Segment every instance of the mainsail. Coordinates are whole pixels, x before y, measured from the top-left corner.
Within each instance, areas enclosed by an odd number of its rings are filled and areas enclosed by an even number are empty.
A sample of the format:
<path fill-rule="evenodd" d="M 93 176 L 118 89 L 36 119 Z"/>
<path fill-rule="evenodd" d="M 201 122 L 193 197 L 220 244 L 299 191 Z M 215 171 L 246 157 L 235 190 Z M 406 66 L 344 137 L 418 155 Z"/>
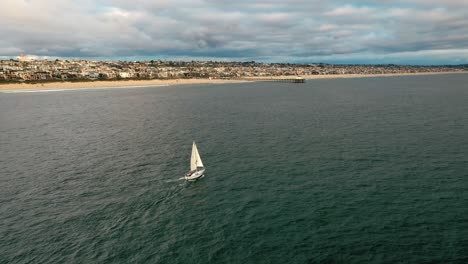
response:
<path fill-rule="evenodd" d="M 204 167 L 201 159 L 196 145 L 195 142 L 193 142 L 191 158 L 191 165 L 190 167 L 191 171 L 195 171 L 197 168 L 198 167 Z"/>

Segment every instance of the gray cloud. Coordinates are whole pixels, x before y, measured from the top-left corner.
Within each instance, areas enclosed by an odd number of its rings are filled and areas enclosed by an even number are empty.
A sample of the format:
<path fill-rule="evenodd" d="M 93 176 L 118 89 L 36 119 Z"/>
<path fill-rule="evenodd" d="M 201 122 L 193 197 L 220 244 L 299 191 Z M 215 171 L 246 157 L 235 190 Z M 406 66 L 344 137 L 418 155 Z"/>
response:
<path fill-rule="evenodd" d="M 394 60 L 398 54 L 404 54 L 407 63 L 420 61 L 418 56 L 423 56 L 426 63 L 468 63 L 468 2 L 459 0 L 368 1 L 352 3 L 342 1 L 294 0 L 290 1 L 270 0 L 249 1 L 205 0 L 95 0 L 72 1 L 68 0 L 2 0 L 0 12 L 0 56 L 16 56 L 21 52 L 43 56 L 84 57 L 96 57 L 115 58 L 129 56 L 160 56 L 194 58 L 234 59 L 238 60 L 251 59 L 270 61 L 363 61 L 379 63 Z M 450 54 L 446 59 L 440 54 Z"/>

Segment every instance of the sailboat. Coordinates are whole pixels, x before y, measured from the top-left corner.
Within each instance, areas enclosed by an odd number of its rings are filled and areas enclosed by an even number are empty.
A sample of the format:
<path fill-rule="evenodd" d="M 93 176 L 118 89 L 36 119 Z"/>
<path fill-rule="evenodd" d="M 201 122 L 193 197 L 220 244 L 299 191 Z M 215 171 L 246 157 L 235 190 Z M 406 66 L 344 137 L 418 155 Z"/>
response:
<path fill-rule="evenodd" d="M 185 179 L 188 181 L 194 181 L 204 176 L 205 169 L 201 159 L 195 142 L 193 142 L 192 149 L 191 160 L 190 167 L 190 171 L 185 175 Z"/>

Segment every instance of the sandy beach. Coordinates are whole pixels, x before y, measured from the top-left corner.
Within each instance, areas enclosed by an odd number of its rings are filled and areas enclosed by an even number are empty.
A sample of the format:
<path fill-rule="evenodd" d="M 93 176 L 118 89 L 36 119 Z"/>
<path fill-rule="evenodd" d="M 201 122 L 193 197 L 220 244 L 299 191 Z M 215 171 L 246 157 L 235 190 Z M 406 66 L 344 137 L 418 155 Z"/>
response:
<path fill-rule="evenodd" d="M 113 88 L 158 86 L 175 85 L 198 84 L 206 84 L 235 83 L 249 81 L 249 79 L 253 79 L 257 80 L 262 79 L 268 80 L 269 79 L 295 78 L 297 76 L 276 76 L 274 77 L 256 77 L 240 79 L 193 79 L 149 80 L 130 80 L 108 81 L 73 82 L 55 82 L 31 84 L 18 83 L 6 84 L 0 84 L 0 91 L 35 90 L 67 89 L 94 88 Z M 468 73 L 468 72 L 428 72 L 426 73 L 415 73 L 393 74 L 354 74 L 332 75 L 314 75 L 298 76 L 308 80 L 319 79 L 354 78 L 373 77 L 381 77 L 423 75 L 444 74 L 459 74 Z"/>
<path fill-rule="evenodd" d="M 328 79 L 349 78 L 358 78 L 381 77 L 390 77 L 409 76 L 426 75 L 449 74 L 467 74 L 468 72 L 468 71 L 464 72 L 455 71 L 453 72 L 433 72 L 411 73 L 400 73 L 378 74 L 347 74 L 325 75 L 304 75 L 298 76 L 307 80 L 320 79 Z M 287 78 L 294 78 L 297 76 L 279 76 L 277 77 L 273 77 L 274 79 Z M 264 79 L 271 79 L 271 77 L 264 77 Z M 254 77 L 257 79 L 260 77 Z"/>

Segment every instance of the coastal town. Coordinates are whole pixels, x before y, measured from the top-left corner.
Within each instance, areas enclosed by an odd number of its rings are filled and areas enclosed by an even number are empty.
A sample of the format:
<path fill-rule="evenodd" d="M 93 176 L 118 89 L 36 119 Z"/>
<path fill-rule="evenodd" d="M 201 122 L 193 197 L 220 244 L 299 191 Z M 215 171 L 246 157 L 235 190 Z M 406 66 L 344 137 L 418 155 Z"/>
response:
<path fill-rule="evenodd" d="M 446 72 L 468 72 L 468 65 L 444 66 L 412 66 L 387 64 L 389 65 L 342 65 L 318 63 L 304 64 L 273 63 L 245 62 L 231 62 L 197 61 L 186 62 L 153 60 L 149 61 L 136 61 L 132 62 L 122 61 L 115 62 L 80 60 L 39 60 L 12 59 L 8 60 L 0 60 L 0 82 L 6 83 L 31 82 L 78 81 L 141 79 L 145 80 L 156 79 L 166 80 L 171 79 L 227 79 L 258 78 L 282 76 L 334 75 L 361 74 L 371 75 L 376 74 L 398 74 Z"/>

